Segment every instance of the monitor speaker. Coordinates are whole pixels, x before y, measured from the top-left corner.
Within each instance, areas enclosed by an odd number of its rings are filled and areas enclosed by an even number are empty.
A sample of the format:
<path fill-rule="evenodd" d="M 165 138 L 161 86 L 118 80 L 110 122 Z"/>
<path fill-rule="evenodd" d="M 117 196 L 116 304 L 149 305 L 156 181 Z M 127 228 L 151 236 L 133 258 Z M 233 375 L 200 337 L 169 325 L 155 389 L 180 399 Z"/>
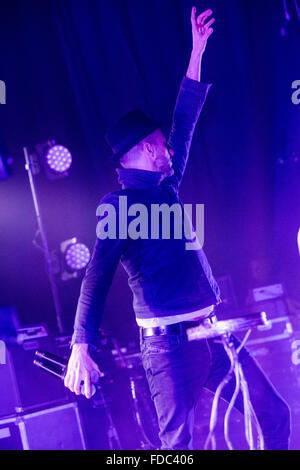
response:
<path fill-rule="evenodd" d="M 52 404 L 66 400 L 68 396 L 62 381 L 53 376 L 49 375 L 37 367 L 33 364 L 34 356 L 36 349 L 45 350 L 49 352 L 56 353 L 56 345 L 54 339 L 48 335 L 46 328 L 43 326 L 34 326 L 18 330 L 18 343 L 6 346 L 5 363 L 0 365 L 0 417 L 9 416 L 42 407 L 50 406 Z"/>

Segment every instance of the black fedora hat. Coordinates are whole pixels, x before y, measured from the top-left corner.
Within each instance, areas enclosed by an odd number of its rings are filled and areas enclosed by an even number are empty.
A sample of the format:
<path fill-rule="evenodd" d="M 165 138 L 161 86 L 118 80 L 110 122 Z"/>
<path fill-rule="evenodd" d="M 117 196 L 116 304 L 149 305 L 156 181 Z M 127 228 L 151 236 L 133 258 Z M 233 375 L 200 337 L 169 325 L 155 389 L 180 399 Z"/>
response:
<path fill-rule="evenodd" d="M 106 140 L 112 149 L 114 153 L 112 157 L 113 161 L 117 161 L 132 148 L 149 135 L 161 127 L 161 124 L 154 121 L 147 116 L 140 110 L 135 110 L 128 113 L 119 120 L 117 124 L 108 131 L 106 135 Z"/>

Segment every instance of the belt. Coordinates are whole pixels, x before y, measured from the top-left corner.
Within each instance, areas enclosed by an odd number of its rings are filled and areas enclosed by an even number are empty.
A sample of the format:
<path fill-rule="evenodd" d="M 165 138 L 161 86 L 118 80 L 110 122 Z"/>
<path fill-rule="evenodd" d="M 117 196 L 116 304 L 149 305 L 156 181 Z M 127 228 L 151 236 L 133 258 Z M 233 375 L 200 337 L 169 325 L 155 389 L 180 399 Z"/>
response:
<path fill-rule="evenodd" d="M 159 336 L 171 334 L 176 335 L 184 335 L 187 329 L 196 327 L 201 325 L 208 326 L 216 322 L 217 320 L 215 313 L 213 316 L 202 319 L 196 321 L 182 322 L 174 324 L 162 326 L 145 328 L 141 327 L 140 329 L 141 337 L 144 338 L 154 336 Z"/>

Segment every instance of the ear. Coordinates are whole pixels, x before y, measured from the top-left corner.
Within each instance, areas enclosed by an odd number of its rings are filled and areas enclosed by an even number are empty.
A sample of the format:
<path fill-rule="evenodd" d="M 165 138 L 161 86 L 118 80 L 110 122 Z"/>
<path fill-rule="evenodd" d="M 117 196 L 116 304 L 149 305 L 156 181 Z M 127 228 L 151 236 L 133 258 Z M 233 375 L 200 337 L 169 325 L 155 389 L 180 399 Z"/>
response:
<path fill-rule="evenodd" d="M 151 143 L 146 141 L 145 143 L 144 141 L 144 147 L 143 149 L 144 151 L 147 155 L 149 157 L 152 159 L 156 158 L 155 157 L 154 147 Z"/>

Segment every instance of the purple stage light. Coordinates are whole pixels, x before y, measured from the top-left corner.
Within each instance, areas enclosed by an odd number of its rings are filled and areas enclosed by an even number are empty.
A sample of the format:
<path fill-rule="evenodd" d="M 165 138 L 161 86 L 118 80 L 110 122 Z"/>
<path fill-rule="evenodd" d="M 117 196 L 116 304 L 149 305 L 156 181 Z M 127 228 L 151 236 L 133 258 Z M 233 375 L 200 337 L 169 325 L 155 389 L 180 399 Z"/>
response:
<path fill-rule="evenodd" d="M 72 158 L 71 154 L 68 149 L 63 146 L 59 145 L 53 145 L 47 152 L 45 159 L 48 166 L 51 170 L 57 173 L 63 173 L 67 171 L 70 167 L 72 163 Z"/>
<path fill-rule="evenodd" d="M 90 251 L 87 246 L 82 243 L 74 243 L 68 247 L 65 253 L 65 261 L 68 267 L 72 269 L 73 270 L 78 271 L 84 269 L 87 265 L 90 259 Z"/>

